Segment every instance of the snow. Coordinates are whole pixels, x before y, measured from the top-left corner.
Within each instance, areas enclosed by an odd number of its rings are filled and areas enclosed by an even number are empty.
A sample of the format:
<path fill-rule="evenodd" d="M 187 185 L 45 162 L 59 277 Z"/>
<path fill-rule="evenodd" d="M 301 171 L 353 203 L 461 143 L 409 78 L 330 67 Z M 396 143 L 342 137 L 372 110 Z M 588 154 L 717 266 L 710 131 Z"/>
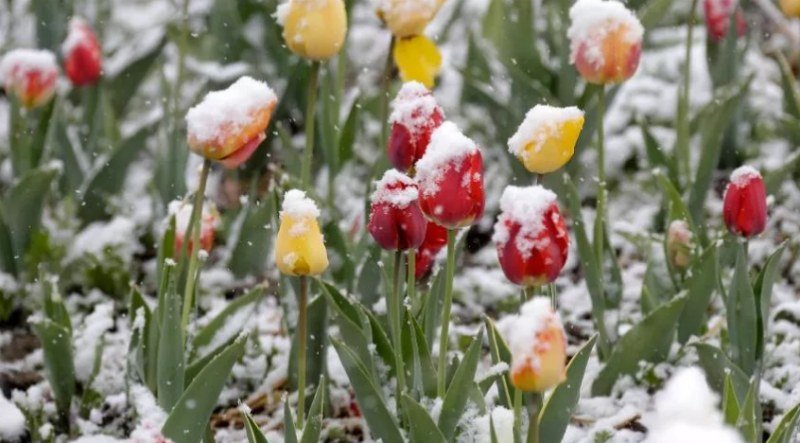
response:
<path fill-rule="evenodd" d="M 0 61 L 0 81 L 6 84 L 10 82 L 23 77 L 29 73 L 34 72 L 57 73 L 58 69 L 55 55 L 51 52 L 46 50 L 26 49 L 14 49 L 6 53 Z"/>
<path fill-rule="evenodd" d="M 187 130 L 190 137 L 200 144 L 210 143 L 219 139 L 222 134 L 237 133 L 250 124 L 254 115 L 263 109 L 274 105 L 278 101 L 275 93 L 265 82 L 256 80 L 248 76 L 243 76 L 226 89 L 208 93 L 200 103 L 189 109 L 186 116 Z"/>
<path fill-rule="evenodd" d="M 135 224 L 127 217 L 117 216 L 107 222 L 95 222 L 89 225 L 76 236 L 67 254 L 67 259 L 71 261 L 89 255 L 93 256 L 102 261 L 107 253 L 113 254 L 127 263 L 132 259 L 133 254 L 140 249 L 137 239 Z"/>
<path fill-rule="evenodd" d="M 280 214 L 281 218 L 288 216 L 295 220 L 307 218 L 317 218 L 320 216 L 320 212 L 317 206 L 313 200 L 307 197 L 305 192 L 297 189 L 292 189 L 285 193 L 282 205 L 282 209 Z"/>
<path fill-rule="evenodd" d="M 533 143 L 533 152 L 538 152 L 549 138 L 556 134 L 559 129 L 564 123 L 582 118 L 584 114 L 582 110 L 574 106 L 562 108 L 540 104 L 535 106 L 527 112 L 523 121 L 513 136 L 508 141 L 509 152 L 517 156 L 522 155 L 527 145 Z"/>
<path fill-rule="evenodd" d="M 553 324 L 557 327 L 561 325 L 558 315 L 551 309 L 549 297 L 534 297 L 521 306 L 519 315 L 513 317 L 506 322 L 497 324 L 506 340 L 513 358 L 530 357 L 534 368 L 538 367 L 538 358 L 533 351 L 536 346 L 537 335 Z"/>
<path fill-rule="evenodd" d="M 68 27 L 68 33 L 66 38 L 62 44 L 61 49 L 62 54 L 68 54 L 79 45 L 90 44 L 94 38 L 91 27 L 89 25 L 83 18 L 76 16 L 71 18 Z"/>
<path fill-rule="evenodd" d="M 376 182 L 376 191 L 372 194 L 371 199 L 373 204 L 384 203 L 402 209 L 418 199 L 418 189 L 416 184 L 413 179 L 402 173 L 394 169 L 389 169 L 384 174 L 382 178 Z"/>
<path fill-rule="evenodd" d="M 507 228 L 512 224 L 519 224 L 520 229 L 514 243 L 524 258 L 530 256 L 531 251 L 536 245 L 537 237 L 544 227 L 544 214 L 556 201 L 556 194 L 540 185 L 527 186 L 529 187 L 507 186 L 500 199 L 501 214 L 495 226 L 492 240 L 495 244 L 502 247 L 510 240 L 510 234 Z"/>
<path fill-rule="evenodd" d="M 623 3 L 613 0 L 579 0 L 570 8 L 569 15 L 571 24 L 567 32 L 571 49 L 570 61 L 574 63 L 579 48 L 583 45 L 587 45 L 586 54 L 592 64 L 599 65 L 603 64 L 602 42 L 605 35 L 622 27 L 624 31 L 622 38 L 626 41 L 632 43 L 642 41 L 644 29 L 635 14 L 625 7 Z"/>
<path fill-rule="evenodd" d="M 168 214 L 175 217 L 176 232 L 180 235 L 184 235 L 188 228 L 190 222 L 193 209 L 193 204 L 184 200 L 176 200 L 168 203 Z M 204 200 L 201 215 L 201 232 L 214 229 L 218 226 L 219 221 L 212 203 Z"/>
<path fill-rule="evenodd" d="M 741 187 L 747 184 L 751 179 L 756 178 L 761 178 L 761 174 L 754 168 L 747 165 L 743 165 L 736 169 L 731 173 L 730 179 L 730 183 L 738 187 Z"/>
<path fill-rule="evenodd" d="M 467 156 L 480 152 L 477 144 L 462 133 L 454 123 L 448 121 L 444 123 L 433 132 L 430 142 L 424 155 L 416 164 L 417 177 L 419 188 L 423 195 L 434 195 L 438 190 L 438 185 L 442 178 L 442 174 L 449 168 L 458 167 L 460 160 Z"/>
<path fill-rule="evenodd" d="M 113 327 L 114 323 L 114 315 L 113 303 L 107 302 L 96 306 L 93 312 L 85 318 L 83 327 L 75 336 L 74 341 L 75 355 L 74 359 L 75 363 L 75 374 L 77 379 L 84 382 L 88 381 L 92 373 L 96 352 L 102 352 L 102 348 L 98 349 L 98 345 L 101 344 L 107 331 Z"/>
<path fill-rule="evenodd" d="M 420 83 L 415 81 L 410 81 L 403 84 L 396 97 L 391 103 L 392 109 L 389 119 L 390 123 L 397 123 L 406 127 L 413 136 L 418 133 L 423 129 L 431 127 L 432 123 L 431 118 L 437 111 L 443 115 L 442 111 L 431 92 L 425 86 Z"/>
<path fill-rule="evenodd" d="M 0 392 L 0 417 L 3 417 L 0 421 L 0 440 L 5 441 L 13 442 L 21 440 L 26 431 L 26 423 L 25 418 L 21 411 Z"/>

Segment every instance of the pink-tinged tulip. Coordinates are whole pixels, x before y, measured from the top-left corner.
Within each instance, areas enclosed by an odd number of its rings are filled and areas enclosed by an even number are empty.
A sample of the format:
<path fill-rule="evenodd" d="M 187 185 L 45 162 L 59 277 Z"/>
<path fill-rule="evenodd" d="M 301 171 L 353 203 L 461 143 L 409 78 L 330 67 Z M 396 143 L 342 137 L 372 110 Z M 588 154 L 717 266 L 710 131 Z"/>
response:
<path fill-rule="evenodd" d="M 401 171 L 409 171 L 419 159 L 423 156 L 428 145 L 433 131 L 441 125 L 444 119 L 444 115 L 430 91 L 419 82 L 407 82 L 403 86 L 392 103 L 392 112 L 390 116 L 390 122 L 392 126 L 387 148 L 388 157 L 395 168 Z"/>
<path fill-rule="evenodd" d="M 681 270 L 688 268 L 691 262 L 692 257 L 693 235 L 686 220 L 673 220 L 668 227 L 666 247 L 668 259 L 674 268 Z"/>
<path fill-rule="evenodd" d="M 423 241 L 425 235 L 427 222 L 419 206 L 417 185 L 412 179 L 396 170 L 387 170 L 381 180 L 377 182 L 377 190 L 373 193 L 370 219 L 367 227 L 374 240 L 384 249 L 391 250 L 404 250 L 418 248 Z"/>
<path fill-rule="evenodd" d="M 433 222 L 428 222 L 423 242 L 417 250 L 415 258 L 415 278 L 419 280 L 426 276 L 432 269 L 433 265 L 438 254 L 447 245 L 447 229 Z"/>
<path fill-rule="evenodd" d="M 176 257 L 181 253 L 184 244 L 188 241 L 187 246 L 188 253 L 193 252 L 192 234 L 187 232 L 193 209 L 193 204 L 182 201 L 174 201 L 169 204 L 168 213 L 175 218 L 176 227 L 174 248 Z M 200 219 L 200 230 L 199 243 L 201 250 L 210 251 L 214 243 L 215 231 L 219 223 L 220 218 L 215 206 L 211 202 L 206 202 L 203 206 Z"/>
<path fill-rule="evenodd" d="M 631 77 L 638 68 L 641 52 L 644 29 L 635 14 L 629 10 L 620 2 L 612 0 L 578 0 L 571 8 L 569 12 L 571 23 L 568 33 L 571 49 L 571 61 L 582 76 L 590 83 L 599 84 L 619 83 Z"/>
<path fill-rule="evenodd" d="M 730 182 L 725 189 L 723 212 L 724 220 L 729 230 L 733 233 L 747 238 L 755 236 L 764 231 L 767 218 L 766 192 L 763 180 L 759 172 L 750 166 L 742 166 L 731 173 Z"/>
<path fill-rule="evenodd" d="M 509 186 L 504 190 L 500 202 L 501 215 L 495 225 L 493 238 L 501 267 L 509 280 L 521 286 L 539 286 L 554 281 L 563 267 L 567 259 L 569 242 L 566 226 L 556 202 L 556 194 L 542 187 L 537 185 L 528 187 Z"/>
<path fill-rule="evenodd" d="M 7 53 L 0 62 L 0 77 L 7 94 L 14 94 L 25 108 L 33 108 L 41 106 L 49 102 L 54 95 L 59 71 L 54 54 L 46 50 L 16 49 Z"/>
<path fill-rule="evenodd" d="M 68 35 L 61 48 L 64 59 L 64 70 L 71 82 L 76 86 L 90 85 L 96 83 L 102 74 L 102 50 L 92 28 L 82 18 L 75 17 L 70 20 Z"/>
<path fill-rule="evenodd" d="M 423 156 L 416 164 L 417 176 L 420 193 L 420 206 L 428 219 L 448 229 L 456 229 L 470 225 L 483 214 L 484 206 L 483 168 L 481 152 L 476 144 L 460 132 L 453 122 L 445 122 L 433 132 L 429 146 Z"/>
<path fill-rule="evenodd" d="M 566 339 L 563 327 L 559 317 L 551 308 L 549 299 L 544 297 L 536 297 L 522 305 L 519 315 L 514 318 L 503 328 L 512 358 L 510 373 L 510 379 L 513 386 L 527 392 L 542 392 L 559 384 L 566 379 Z"/>
<path fill-rule="evenodd" d="M 707 31 L 714 41 L 720 41 L 726 37 L 732 16 L 733 14 L 736 25 L 737 36 L 743 36 L 746 30 L 746 24 L 741 10 L 738 6 L 738 0 L 704 0 L 703 4 L 705 20 Z"/>
<path fill-rule="evenodd" d="M 246 76 L 241 78 L 224 90 L 208 93 L 200 103 L 189 110 L 186 117 L 187 122 L 188 142 L 190 149 L 201 156 L 218 162 L 228 169 L 236 168 L 247 160 L 266 137 L 265 132 L 277 102 L 277 97 L 271 88 L 265 83 Z"/>

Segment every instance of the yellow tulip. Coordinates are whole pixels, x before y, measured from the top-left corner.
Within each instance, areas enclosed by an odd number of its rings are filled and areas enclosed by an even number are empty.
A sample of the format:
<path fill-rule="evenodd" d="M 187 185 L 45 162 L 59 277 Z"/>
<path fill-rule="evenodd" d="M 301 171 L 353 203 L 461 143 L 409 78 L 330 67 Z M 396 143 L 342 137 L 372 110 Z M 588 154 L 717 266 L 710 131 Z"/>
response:
<path fill-rule="evenodd" d="M 343 46 L 347 30 L 347 18 L 344 2 L 340 0 L 289 0 L 279 6 L 276 12 L 276 17 L 279 24 L 283 26 L 283 37 L 286 44 L 292 52 L 302 57 L 313 60 L 322 60 L 327 59 L 337 54 Z"/>
<path fill-rule="evenodd" d="M 284 274 L 292 276 L 308 276 L 319 275 L 327 269 L 329 263 L 323 237 L 317 219 L 319 211 L 314 202 L 306 196 L 304 192 L 296 189 L 286 192 L 280 214 L 280 226 L 276 242 L 276 262 L 279 270 Z"/>
<path fill-rule="evenodd" d="M 509 151 L 522 161 L 526 169 L 532 172 L 542 174 L 549 173 L 559 169 L 572 158 L 577 140 L 584 124 L 584 116 L 582 111 L 575 107 L 560 108 L 544 105 L 537 105 L 526 114 L 525 119 L 516 132 L 508 141 Z"/>
<path fill-rule="evenodd" d="M 557 315 L 550 306 L 550 301 L 544 297 L 536 297 L 521 307 L 520 315 L 509 325 L 507 336 L 508 342 L 512 356 L 512 363 L 510 371 L 511 382 L 514 387 L 523 391 L 532 392 L 542 392 L 559 384 L 566 379 L 566 339 L 563 327 Z"/>
<path fill-rule="evenodd" d="M 783 12 L 787 17 L 791 17 L 798 18 L 800 17 L 800 0 L 779 0 L 780 6 Z"/>
<path fill-rule="evenodd" d="M 408 38 L 399 39 L 395 43 L 393 54 L 395 62 L 400 72 L 401 77 L 404 82 L 417 81 L 423 84 L 429 89 L 433 88 L 435 77 L 439 72 L 442 61 L 441 55 L 433 42 L 425 36 L 419 35 Z"/>
<path fill-rule="evenodd" d="M 426 26 L 435 16 L 442 4 L 441 0 L 381 0 L 377 13 L 380 18 L 384 22 L 395 37 L 400 38 L 406 38 L 422 34 Z"/>

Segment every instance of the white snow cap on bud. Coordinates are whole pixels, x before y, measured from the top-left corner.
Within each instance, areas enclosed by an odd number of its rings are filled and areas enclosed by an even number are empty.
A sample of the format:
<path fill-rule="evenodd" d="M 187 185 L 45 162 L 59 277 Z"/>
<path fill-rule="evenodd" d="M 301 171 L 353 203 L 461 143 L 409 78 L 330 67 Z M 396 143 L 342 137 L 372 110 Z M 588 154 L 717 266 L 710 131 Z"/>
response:
<path fill-rule="evenodd" d="M 743 165 L 733 171 L 730 177 L 730 183 L 738 186 L 742 186 L 746 184 L 750 179 L 755 178 L 761 178 L 760 172 L 754 168 L 748 165 Z"/>
<path fill-rule="evenodd" d="M 615 30 L 621 26 L 625 26 L 626 31 L 623 37 L 628 42 L 637 42 L 642 40 L 644 33 L 644 28 L 636 15 L 621 2 L 613 0 L 577 0 L 569 10 L 571 24 L 567 32 L 568 37 L 571 42 L 571 62 L 574 63 L 578 48 L 582 44 L 590 45 L 590 49 L 587 54 L 595 63 L 602 64 L 603 54 L 600 45 L 605 34 Z"/>
<path fill-rule="evenodd" d="M 411 81 L 403 84 L 396 97 L 391 103 L 392 107 L 392 111 L 389 119 L 390 123 L 399 123 L 406 127 L 412 132 L 417 131 L 422 127 L 429 125 L 431 116 L 438 110 L 441 112 L 435 99 L 431 92 L 423 84 L 416 81 Z"/>
<path fill-rule="evenodd" d="M 418 189 L 415 181 L 405 174 L 394 169 L 389 169 L 384 174 L 382 178 L 376 182 L 376 189 L 371 198 L 372 204 L 382 203 L 386 203 L 401 209 L 406 207 L 411 203 L 418 199 Z"/>
<path fill-rule="evenodd" d="M 717 409 L 718 397 L 709 387 L 701 370 L 695 367 L 680 369 L 668 382 L 663 390 L 656 396 L 653 422 L 649 424 L 650 431 L 645 443 L 743 443 L 739 433 L 724 424 L 721 412 Z"/>
<path fill-rule="evenodd" d="M 281 216 L 287 215 L 295 219 L 306 218 L 316 218 L 320 216 L 320 212 L 314 201 L 307 197 L 305 192 L 297 189 L 292 189 L 285 193 L 282 205 Z"/>

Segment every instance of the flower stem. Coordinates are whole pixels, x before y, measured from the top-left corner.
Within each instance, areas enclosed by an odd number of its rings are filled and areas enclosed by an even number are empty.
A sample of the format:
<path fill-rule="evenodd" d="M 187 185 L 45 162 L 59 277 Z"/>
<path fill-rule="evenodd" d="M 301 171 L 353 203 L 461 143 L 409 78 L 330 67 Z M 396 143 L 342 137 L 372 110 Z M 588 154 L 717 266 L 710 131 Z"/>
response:
<path fill-rule="evenodd" d="M 455 238 L 457 231 L 454 229 L 448 229 L 447 246 L 447 257 L 445 283 L 445 289 L 443 307 L 438 362 L 438 374 L 437 393 L 439 398 L 444 398 L 446 387 L 445 385 L 447 372 L 447 352 L 449 340 L 449 329 L 452 301 L 452 291 L 455 263 Z"/>
<path fill-rule="evenodd" d="M 381 137 L 380 143 L 383 145 L 387 142 L 389 129 L 388 120 L 389 97 L 392 77 L 392 70 L 394 69 L 393 52 L 395 44 L 395 37 L 392 35 L 381 79 L 382 81 L 380 101 Z"/>
<path fill-rule="evenodd" d="M 396 250 L 394 257 L 394 264 L 391 299 L 389 303 L 391 307 L 389 311 L 392 317 L 391 321 L 394 343 L 397 385 L 396 386 L 396 400 L 399 407 L 401 396 L 405 388 L 405 375 L 402 354 L 402 319 L 403 315 L 402 310 L 403 304 L 399 288 L 401 283 L 400 279 L 402 264 L 402 250 Z"/>
<path fill-rule="evenodd" d="M 186 337 L 186 330 L 190 313 L 192 308 L 195 290 L 195 285 L 198 273 L 198 256 L 200 245 L 201 218 L 203 205 L 204 195 L 211 164 L 210 159 L 205 159 L 200 174 L 200 180 L 197 191 L 195 193 L 191 217 L 187 229 L 184 235 L 190 235 L 192 249 L 189 255 L 188 273 L 187 271 L 183 302 L 181 322 L 181 329 Z M 188 243 L 184 246 L 188 248 Z"/>
<path fill-rule="evenodd" d="M 554 311 L 558 310 L 557 309 L 557 293 L 555 283 L 549 283 L 547 287 L 548 288 L 548 292 L 551 302 L 551 306 Z"/>
<path fill-rule="evenodd" d="M 298 428 L 302 429 L 304 426 L 305 402 L 306 369 L 307 327 L 307 302 L 308 280 L 308 276 L 300 276 L 300 285 L 298 297 L 298 319 L 296 332 L 298 341 L 297 356 L 298 383 L 297 388 L 297 416 Z"/>
<path fill-rule="evenodd" d="M 408 300 L 413 305 L 416 301 L 416 253 L 414 249 L 410 249 L 406 252 L 407 260 L 407 285 L 406 287 Z"/>
<path fill-rule="evenodd" d="M 522 390 L 515 388 L 514 392 L 513 403 L 514 425 L 514 432 L 516 436 L 520 436 L 522 431 L 521 413 L 522 405 Z M 515 436 L 515 441 L 518 439 Z"/>
<path fill-rule="evenodd" d="M 542 404 L 542 397 L 540 393 L 532 393 L 533 401 L 530 407 L 530 419 L 527 438 L 527 443 L 539 443 L 539 421 L 538 417 Z"/>
<path fill-rule="evenodd" d="M 301 184 L 303 189 L 308 190 L 310 186 L 311 165 L 313 157 L 315 138 L 315 121 L 318 81 L 320 66 L 320 62 L 313 62 L 311 66 L 307 88 L 308 86 L 305 120 L 305 149 L 301 166 Z"/>
<path fill-rule="evenodd" d="M 685 60 L 683 68 L 683 84 L 680 90 L 680 95 L 678 105 L 681 109 L 677 115 L 684 117 L 677 122 L 677 148 L 678 164 L 684 175 L 686 183 L 689 183 L 691 171 L 688 141 L 689 138 L 690 124 L 688 117 L 688 112 L 691 78 L 691 54 L 693 42 L 693 33 L 695 21 L 695 12 L 698 0 L 692 0 L 687 25 L 687 39 L 685 56 Z"/>
<path fill-rule="evenodd" d="M 594 226 L 594 247 L 598 265 L 602 268 L 604 247 L 604 241 L 606 214 L 606 183 L 605 160 L 604 133 L 605 91 L 605 87 L 602 85 L 599 93 L 598 106 L 599 119 L 598 126 L 597 160 L 598 164 L 598 190 L 597 195 L 596 218 Z"/>

